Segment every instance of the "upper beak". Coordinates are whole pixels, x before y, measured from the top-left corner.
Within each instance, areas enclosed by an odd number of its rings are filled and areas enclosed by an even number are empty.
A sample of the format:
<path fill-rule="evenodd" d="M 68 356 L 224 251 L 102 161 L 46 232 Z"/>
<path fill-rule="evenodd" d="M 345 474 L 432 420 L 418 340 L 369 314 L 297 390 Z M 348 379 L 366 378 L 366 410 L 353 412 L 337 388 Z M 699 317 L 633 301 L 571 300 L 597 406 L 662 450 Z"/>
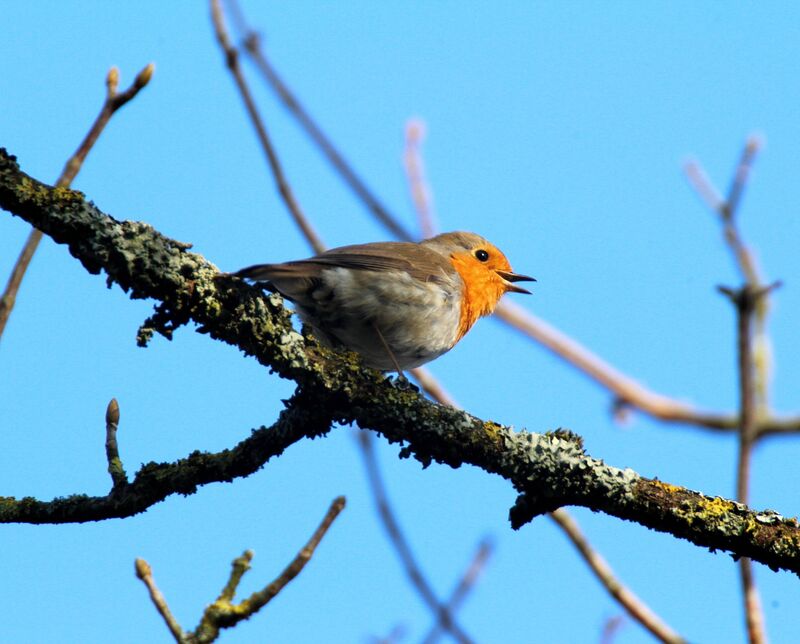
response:
<path fill-rule="evenodd" d="M 535 278 L 528 276 L 505 271 L 497 270 L 496 272 L 501 278 L 507 282 L 506 289 L 508 291 L 527 294 L 532 294 L 529 290 L 523 288 L 515 285 L 514 282 L 527 281 L 537 281 Z"/>

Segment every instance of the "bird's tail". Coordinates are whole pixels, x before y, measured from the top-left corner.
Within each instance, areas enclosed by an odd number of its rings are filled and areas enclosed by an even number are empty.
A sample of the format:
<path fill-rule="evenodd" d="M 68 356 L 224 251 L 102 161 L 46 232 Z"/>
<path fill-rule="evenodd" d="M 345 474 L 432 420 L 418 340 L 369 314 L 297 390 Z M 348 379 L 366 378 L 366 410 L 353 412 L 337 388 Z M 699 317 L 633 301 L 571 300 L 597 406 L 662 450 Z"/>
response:
<path fill-rule="evenodd" d="M 255 281 L 269 281 L 284 278 L 299 277 L 297 269 L 289 265 L 283 264 L 260 264 L 247 267 L 233 273 L 234 276 Z"/>

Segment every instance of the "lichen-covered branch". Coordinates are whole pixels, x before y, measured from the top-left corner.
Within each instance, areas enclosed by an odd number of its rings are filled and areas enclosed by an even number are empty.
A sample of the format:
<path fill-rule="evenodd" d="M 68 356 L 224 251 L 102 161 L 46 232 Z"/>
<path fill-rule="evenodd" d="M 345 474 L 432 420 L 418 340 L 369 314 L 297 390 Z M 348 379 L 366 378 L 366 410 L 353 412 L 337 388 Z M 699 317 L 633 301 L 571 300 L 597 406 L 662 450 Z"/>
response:
<path fill-rule="evenodd" d="M 173 463 L 149 463 L 142 466 L 131 483 L 117 478 L 110 493 L 105 496 L 90 496 L 77 494 L 48 501 L 27 497 L 19 499 L 0 496 L 0 523 L 27 523 L 38 524 L 75 523 L 133 516 L 174 494 L 192 495 L 201 485 L 213 482 L 225 482 L 252 474 L 271 458 L 279 455 L 288 447 L 304 437 L 314 437 L 328 430 L 331 424 L 331 418 L 324 409 L 317 408 L 302 394 L 297 394 L 287 402 L 287 407 L 272 426 L 255 429 L 250 436 L 232 448 L 215 453 L 195 452 Z"/>
<path fill-rule="evenodd" d="M 159 302 L 155 331 L 167 334 L 191 320 L 201 332 L 236 346 L 272 370 L 298 383 L 298 396 L 312 404 L 292 404 L 273 427 L 260 433 L 260 449 L 276 453 L 303 435 L 324 433 L 333 422 L 352 423 L 383 434 L 389 441 L 404 444 L 400 456 L 412 456 L 425 465 L 435 461 L 455 467 L 468 463 L 508 479 L 520 494 L 510 516 L 516 528 L 538 515 L 565 505 L 580 505 L 684 538 L 700 546 L 730 551 L 736 556 L 748 556 L 771 567 L 800 572 L 800 529 L 796 520 L 784 518 L 773 512 L 756 512 L 733 502 L 642 477 L 628 469 L 619 469 L 587 455 L 579 438 L 568 432 L 537 434 L 514 430 L 423 399 L 414 389 L 397 386 L 378 373 L 360 368 L 357 356 L 330 352 L 292 329 L 289 315 L 278 296 L 264 296 L 259 290 L 220 274 L 208 261 L 143 223 L 118 221 L 103 213 L 76 191 L 49 187 L 22 173 L 14 158 L 0 150 L 0 206 L 25 219 L 63 245 L 92 273 L 104 272 L 134 298 L 153 298 Z M 126 504 L 138 512 L 172 492 L 191 493 L 199 484 L 252 472 L 265 461 L 253 456 L 248 445 L 241 444 L 233 450 L 215 455 L 192 454 L 185 462 L 143 468 L 132 483 L 143 502 Z M 71 498 L 46 504 L 36 500 L 0 502 L 0 520 L 42 522 L 60 512 L 59 521 L 98 519 L 126 514 L 112 499 Z M 232 469 L 230 459 L 250 463 L 239 470 Z"/>

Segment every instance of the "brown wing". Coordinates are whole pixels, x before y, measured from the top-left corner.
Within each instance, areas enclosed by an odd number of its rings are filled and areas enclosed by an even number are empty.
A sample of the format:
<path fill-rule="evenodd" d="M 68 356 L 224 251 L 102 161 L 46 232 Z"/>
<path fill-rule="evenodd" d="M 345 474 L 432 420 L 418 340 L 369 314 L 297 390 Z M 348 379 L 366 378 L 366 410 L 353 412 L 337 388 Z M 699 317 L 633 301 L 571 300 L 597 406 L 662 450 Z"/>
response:
<path fill-rule="evenodd" d="M 403 242 L 380 242 L 368 244 L 348 246 L 332 249 L 309 259 L 293 261 L 279 264 L 268 264 L 256 265 L 237 271 L 236 276 L 260 281 L 308 280 L 318 279 L 321 271 L 327 268 L 342 267 L 356 270 L 377 271 L 395 270 L 405 272 L 422 281 L 441 281 L 445 274 L 453 269 L 448 257 L 427 247 L 415 243 Z"/>

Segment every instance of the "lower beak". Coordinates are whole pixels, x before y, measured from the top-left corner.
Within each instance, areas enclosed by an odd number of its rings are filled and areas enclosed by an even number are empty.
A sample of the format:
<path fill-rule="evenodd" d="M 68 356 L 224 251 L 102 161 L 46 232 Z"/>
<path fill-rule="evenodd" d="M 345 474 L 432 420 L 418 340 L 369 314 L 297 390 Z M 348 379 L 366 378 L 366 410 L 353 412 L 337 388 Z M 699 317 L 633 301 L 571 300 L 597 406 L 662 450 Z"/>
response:
<path fill-rule="evenodd" d="M 529 290 L 523 288 L 515 285 L 514 282 L 527 281 L 531 281 L 533 282 L 538 281 L 534 278 L 529 276 L 517 274 L 512 272 L 502 271 L 497 270 L 496 272 L 506 283 L 506 290 L 512 292 L 527 294 L 532 294 Z"/>

